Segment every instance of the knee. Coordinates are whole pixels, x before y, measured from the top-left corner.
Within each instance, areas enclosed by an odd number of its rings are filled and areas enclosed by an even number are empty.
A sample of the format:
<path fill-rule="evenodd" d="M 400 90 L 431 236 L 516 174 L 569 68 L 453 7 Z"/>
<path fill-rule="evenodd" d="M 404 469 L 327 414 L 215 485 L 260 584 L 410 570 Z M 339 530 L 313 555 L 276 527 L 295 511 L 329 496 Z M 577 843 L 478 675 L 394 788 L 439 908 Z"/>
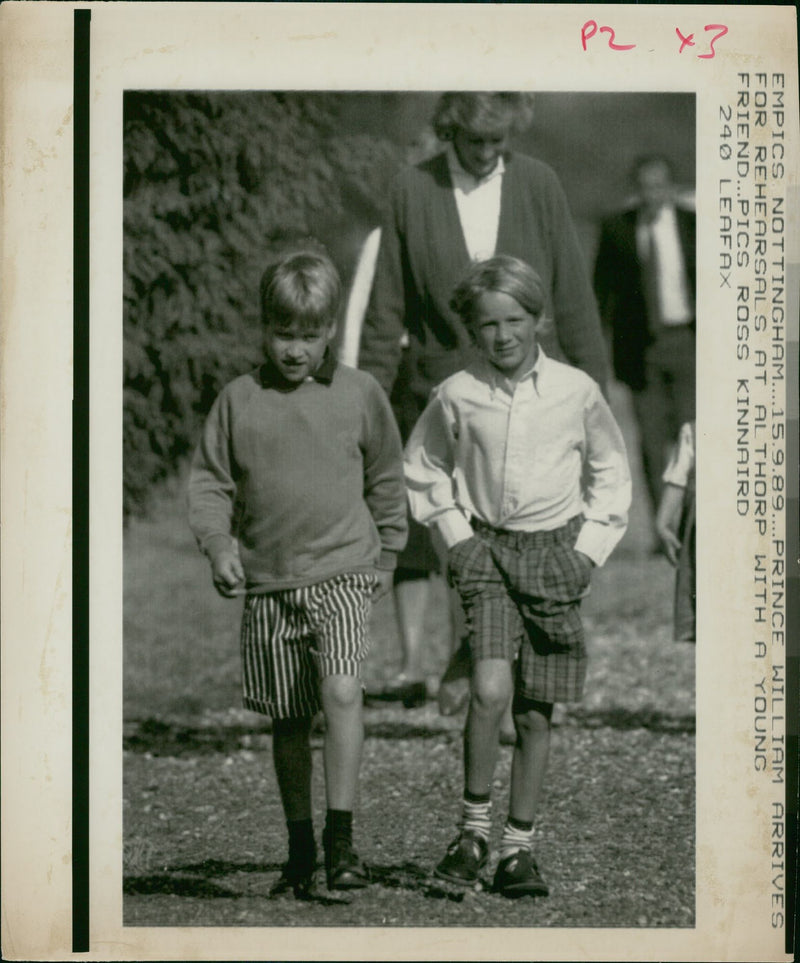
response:
<path fill-rule="evenodd" d="M 362 700 L 361 680 L 354 676 L 338 675 L 325 678 L 322 683 L 322 693 L 323 705 L 326 712 L 346 711 L 351 710 L 360 704 Z"/>
<path fill-rule="evenodd" d="M 473 681 L 472 698 L 474 705 L 483 713 L 501 716 L 506 708 L 510 697 L 510 685 L 507 680 L 499 678 L 480 678 Z"/>

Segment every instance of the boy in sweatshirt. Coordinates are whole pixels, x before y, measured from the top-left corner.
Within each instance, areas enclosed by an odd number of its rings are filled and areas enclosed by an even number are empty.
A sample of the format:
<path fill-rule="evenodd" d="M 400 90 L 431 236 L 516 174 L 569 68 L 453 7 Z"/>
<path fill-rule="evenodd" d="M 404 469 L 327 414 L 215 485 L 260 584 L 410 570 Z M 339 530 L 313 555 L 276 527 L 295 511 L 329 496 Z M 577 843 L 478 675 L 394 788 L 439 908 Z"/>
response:
<path fill-rule="evenodd" d="M 244 707 L 272 716 L 274 764 L 289 835 L 289 857 L 276 888 L 302 898 L 310 894 L 317 860 L 312 818 L 310 728 L 319 708 L 327 720 L 323 755 L 326 781 L 327 815 L 323 838 L 328 889 L 359 889 L 369 882 L 368 870 L 352 846 L 352 818 L 363 739 L 361 665 L 367 653 L 367 622 L 372 601 L 390 589 L 396 556 L 406 539 L 406 505 L 399 434 L 384 393 L 371 375 L 337 364 L 331 350 L 341 296 L 340 280 L 331 260 L 314 249 L 291 253 L 266 269 L 260 287 L 265 359 L 258 369 L 233 380 L 223 389 L 210 411 L 192 465 L 189 486 L 189 521 L 200 547 L 210 561 L 214 586 L 224 596 L 246 595 L 241 634 Z"/>

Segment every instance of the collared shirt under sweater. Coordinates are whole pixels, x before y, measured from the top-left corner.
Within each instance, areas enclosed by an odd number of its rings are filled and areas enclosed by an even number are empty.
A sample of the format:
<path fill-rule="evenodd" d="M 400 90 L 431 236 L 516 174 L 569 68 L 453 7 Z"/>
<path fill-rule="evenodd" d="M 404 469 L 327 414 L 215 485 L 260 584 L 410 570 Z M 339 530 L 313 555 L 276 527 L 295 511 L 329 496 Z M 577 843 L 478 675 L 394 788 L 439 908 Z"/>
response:
<path fill-rule="evenodd" d="M 266 592 L 312 584 L 345 572 L 392 569 L 406 538 L 406 501 L 402 470 L 402 450 L 398 430 L 385 395 L 371 375 L 337 364 L 329 354 L 315 374 L 297 386 L 287 386 L 269 363 L 228 383 L 209 412 L 191 468 L 189 484 L 189 520 L 200 547 L 210 558 L 232 546 L 232 536 L 238 539 L 248 592 Z"/>

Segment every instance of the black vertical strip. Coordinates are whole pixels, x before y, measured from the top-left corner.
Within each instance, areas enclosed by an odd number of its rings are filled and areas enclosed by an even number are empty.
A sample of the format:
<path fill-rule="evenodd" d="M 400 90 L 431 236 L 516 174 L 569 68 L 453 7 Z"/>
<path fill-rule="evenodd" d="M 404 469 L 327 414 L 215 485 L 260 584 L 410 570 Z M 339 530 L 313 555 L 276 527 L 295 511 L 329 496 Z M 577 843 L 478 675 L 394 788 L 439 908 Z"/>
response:
<path fill-rule="evenodd" d="M 90 9 L 76 9 L 74 13 L 74 113 L 73 182 L 73 351 L 72 511 L 73 515 L 72 586 L 73 595 L 72 682 L 72 952 L 87 952 L 89 948 L 89 453 L 89 211 Z"/>

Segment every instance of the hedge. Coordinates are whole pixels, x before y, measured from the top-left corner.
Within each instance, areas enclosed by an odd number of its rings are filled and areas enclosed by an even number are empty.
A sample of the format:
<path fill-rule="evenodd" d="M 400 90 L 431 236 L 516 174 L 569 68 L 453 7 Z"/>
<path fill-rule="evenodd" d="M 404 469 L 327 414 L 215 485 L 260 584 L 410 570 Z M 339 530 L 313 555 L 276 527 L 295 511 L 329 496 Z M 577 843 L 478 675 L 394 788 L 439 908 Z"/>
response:
<path fill-rule="evenodd" d="M 345 275 L 350 269 L 356 239 L 363 233 L 360 222 L 375 220 L 390 179 L 400 161 L 398 147 L 376 136 L 343 134 L 336 121 L 345 94 L 229 92 L 138 92 L 126 92 L 124 104 L 124 516 L 145 512 L 153 487 L 173 474 L 194 447 L 200 423 L 222 385 L 260 360 L 257 284 L 263 267 L 289 239 L 313 235 L 327 243 Z"/>

